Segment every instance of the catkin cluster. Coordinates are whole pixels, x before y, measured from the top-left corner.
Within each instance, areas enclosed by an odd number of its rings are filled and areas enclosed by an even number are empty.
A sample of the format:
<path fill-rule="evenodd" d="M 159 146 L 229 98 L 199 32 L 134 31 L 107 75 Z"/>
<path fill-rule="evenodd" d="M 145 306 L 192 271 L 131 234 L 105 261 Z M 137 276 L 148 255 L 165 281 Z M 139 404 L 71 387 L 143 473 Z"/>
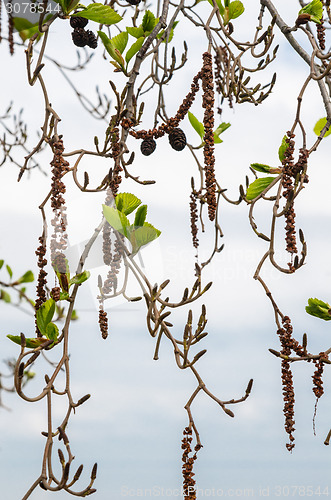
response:
<path fill-rule="evenodd" d="M 69 163 L 63 159 L 64 148 L 62 139 L 60 137 L 59 140 L 53 144 L 54 157 L 51 163 L 52 169 L 51 202 L 51 206 L 53 210 L 54 216 L 51 222 L 54 233 L 52 234 L 50 246 L 52 263 L 55 269 L 60 273 L 66 273 L 66 265 L 64 251 L 67 247 L 67 232 L 66 234 L 67 222 L 65 200 L 63 196 L 66 191 L 65 185 L 62 180 L 63 175 L 69 171 Z"/>
<path fill-rule="evenodd" d="M 194 451 L 196 452 L 190 457 L 191 449 L 192 435 L 192 430 L 190 427 L 186 427 L 183 432 L 182 446 L 181 447 L 183 451 L 182 455 L 182 459 L 183 465 L 182 464 L 183 484 L 184 500 L 196 500 L 196 495 L 194 474 L 193 469 L 194 463 L 197 458 L 197 453 L 201 447 L 201 445 L 196 445 Z"/>
<path fill-rule="evenodd" d="M 283 168 L 283 177 L 282 181 L 283 189 L 283 196 L 287 199 L 288 207 L 285 216 L 286 226 L 285 224 L 286 235 L 285 239 L 286 243 L 286 250 L 291 254 L 297 253 L 295 222 L 295 216 L 294 205 L 291 200 L 294 192 L 293 182 L 294 168 L 295 167 L 293 158 L 294 148 L 294 143 L 293 139 L 295 135 L 290 132 L 287 132 L 287 148 L 284 154 L 284 158 L 282 162 Z M 288 263 L 290 270 L 294 270 L 292 263 Z"/>

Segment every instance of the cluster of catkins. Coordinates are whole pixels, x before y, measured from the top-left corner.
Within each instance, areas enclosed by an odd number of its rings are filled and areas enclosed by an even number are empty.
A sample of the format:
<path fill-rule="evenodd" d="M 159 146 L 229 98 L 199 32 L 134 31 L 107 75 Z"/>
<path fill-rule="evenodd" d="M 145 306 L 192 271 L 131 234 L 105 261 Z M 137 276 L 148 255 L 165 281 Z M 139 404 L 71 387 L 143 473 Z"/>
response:
<path fill-rule="evenodd" d="M 195 500 L 196 498 L 195 482 L 193 470 L 194 463 L 197 458 L 197 453 L 202 446 L 200 445 L 196 445 L 194 450 L 195 452 L 193 456 L 190 456 L 191 450 L 192 435 L 192 431 L 191 427 L 186 427 L 183 432 L 182 446 L 181 447 L 183 451 L 182 455 L 182 459 L 183 465 L 182 464 L 183 484 L 184 500 Z"/>
<path fill-rule="evenodd" d="M 97 46 L 97 40 L 95 35 L 92 31 L 84 29 L 88 23 L 88 19 L 82 17 L 76 16 L 71 16 L 70 19 L 70 25 L 74 29 L 72 33 L 72 39 L 74 44 L 79 47 L 83 47 L 88 46 L 94 50 Z"/>

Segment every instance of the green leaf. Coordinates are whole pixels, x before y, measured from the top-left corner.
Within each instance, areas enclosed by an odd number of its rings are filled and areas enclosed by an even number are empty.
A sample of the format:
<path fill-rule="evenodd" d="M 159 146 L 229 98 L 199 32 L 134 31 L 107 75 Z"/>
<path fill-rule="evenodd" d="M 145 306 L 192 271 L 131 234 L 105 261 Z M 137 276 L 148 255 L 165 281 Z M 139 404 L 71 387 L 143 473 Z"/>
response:
<path fill-rule="evenodd" d="M 90 272 L 88 271 L 83 271 L 83 272 L 76 275 L 70 280 L 70 285 L 75 284 L 80 284 L 86 281 L 90 276 Z"/>
<path fill-rule="evenodd" d="M 225 11 L 224 7 L 221 1 L 222 0 L 216 0 L 216 3 L 219 9 L 221 15 L 223 16 Z M 213 8 L 213 2 L 212 0 L 208 0 L 208 1 L 212 6 Z"/>
<path fill-rule="evenodd" d="M 331 313 L 331 307 L 329 304 L 322 301 L 318 299 L 309 298 L 308 301 L 308 306 L 305 307 L 307 313 L 313 316 L 319 317 L 319 318 L 324 320 L 327 321 L 331 320 L 331 314 L 329 314 L 328 311 Z"/>
<path fill-rule="evenodd" d="M 0 300 L 2 300 L 6 303 L 10 303 L 11 301 L 11 297 L 9 293 L 4 290 L 1 289 L 0 292 Z"/>
<path fill-rule="evenodd" d="M 135 216 L 134 227 L 136 227 L 143 226 L 144 225 L 147 213 L 147 205 L 143 205 L 138 208 L 138 209 Z"/>
<path fill-rule="evenodd" d="M 271 183 L 275 178 L 276 177 L 264 177 L 266 178 L 261 178 L 257 179 L 252 183 L 249 185 L 247 190 L 246 197 L 247 200 L 252 200 L 254 199 L 262 193 Z"/>
<path fill-rule="evenodd" d="M 129 62 L 135 54 L 139 51 L 142 46 L 145 39 L 143 36 L 139 38 L 138 38 L 128 50 L 125 57 L 126 62 L 129 63 Z"/>
<path fill-rule="evenodd" d="M 308 13 L 311 17 L 311 21 L 313 21 L 319 24 L 323 15 L 323 5 L 321 1 L 319 0 L 314 0 L 311 2 L 299 11 L 299 15 L 303 13 Z"/>
<path fill-rule="evenodd" d="M 129 236 L 130 223 L 124 213 L 112 207 L 106 206 L 108 205 L 103 205 L 103 213 L 105 217 L 108 222 L 114 229 L 122 234 L 127 237 Z"/>
<path fill-rule="evenodd" d="M 11 280 L 13 273 L 11 267 L 8 265 L 6 265 L 6 268 L 10 278 Z"/>
<path fill-rule="evenodd" d="M 71 320 L 75 321 L 75 320 L 79 319 L 79 317 L 76 311 L 77 310 L 74 310 L 72 311 Z"/>
<path fill-rule="evenodd" d="M 271 167 L 267 165 L 263 164 L 255 163 L 253 163 L 250 165 L 254 170 L 265 173 L 269 173 Z"/>
<path fill-rule="evenodd" d="M 21 277 L 17 280 L 17 282 L 18 284 L 23 283 L 33 282 L 34 280 L 34 275 L 32 271 L 30 270 L 29 270 Z"/>
<path fill-rule="evenodd" d="M 279 148 L 278 152 L 279 160 L 282 162 L 284 160 L 285 154 L 286 151 L 289 145 L 289 144 L 287 141 L 287 135 L 284 135 L 283 139 L 282 140 L 281 146 Z"/>
<path fill-rule="evenodd" d="M 172 40 L 174 35 L 174 30 L 177 25 L 179 21 L 175 21 L 173 24 L 173 26 L 170 31 L 169 34 L 168 39 L 168 41 L 166 36 L 162 43 L 166 43 L 167 40 L 169 44 Z M 163 35 L 165 32 L 165 30 L 162 30 L 157 36 L 158 39 L 160 39 Z"/>
<path fill-rule="evenodd" d="M 118 193 L 115 199 L 116 206 L 118 210 L 122 212 L 126 215 L 128 215 L 134 211 L 141 203 L 141 200 L 139 199 L 134 195 L 130 193 Z"/>
<path fill-rule="evenodd" d="M 5 261 L 1 259 L 0 262 L 0 271 L 3 266 L 4 262 Z"/>
<path fill-rule="evenodd" d="M 234 19 L 242 15 L 245 9 L 241 1 L 236 1 L 238 0 L 230 2 L 229 7 L 228 16 L 229 14 L 229 20 Z"/>
<path fill-rule="evenodd" d="M 25 30 L 26 30 L 34 26 L 39 25 L 39 23 L 35 24 L 34 24 L 27 19 L 25 18 L 17 17 L 13 17 L 14 28 L 19 32 Z"/>
<path fill-rule="evenodd" d="M 144 32 L 148 32 L 152 31 L 155 26 L 157 22 L 157 21 L 154 15 L 151 11 L 147 10 L 145 13 L 145 14 L 142 21 L 142 27 L 144 31 Z"/>
<path fill-rule="evenodd" d="M 59 334 L 59 330 L 56 324 L 55 324 L 51 322 L 47 324 L 45 335 L 49 340 L 57 341 L 58 336 Z"/>
<path fill-rule="evenodd" d="M 322 130 L 326 124 L 327 122 L 327 118 L 320 118 L 322 119 L 318 120 L 313 129 L 316 135 L 319 136 Z M 326 131 L 323 137 L 325 138 L 331 134 L 331 127 Z"/>
<path fill-rule="evenodd" d="M 215 130 L 214 132 L 214 136 L 216 134 L 218 136 L 226 130 L 232 125 L 229 123 L 222 122 Z"/>
<path fill-rule="evenodd" d="M 144 246 L 157 238 L 161 233 L 161 232 L 148 223 L 145 223 L 143 227 L 140 227 L 131 233 L 130 237 L 130 241 L 132 245 L 132 252 L 133 254 L 137 253 L 142 246 Z"/>
<path fill-rule="evenodd" d="M 47 326 L 51 321 L 53 317 L 55 310 L 55 301 L 51 298 L 50 298 L 40 306 L 36 313 L 37 326 L 38 326 L 40 332 L 44 335 L 46 335 L 46 332 Z"/>
<path fill-rule="evenodd" d="M 122 55 L 124 51 L 128 42 L 128 34 L 125 30 L 114 37 L 111 38 L 111 42 L 114 48 L 118 50 Z"/>
<path fill-rule="evenodd" d="M 60 300 L 65 300 L 69 299 L 69 293 L 67 292 L 60 292 Z"/>
<path fill-rule="evenodd" d="M 104 5 L 100 3 L 93 3 L 89 5 L 84 9 L 74 14 L 73 13 L 73 17 L 77 16 L 85 18 L 96 22 L 100 24 L 111 25 L 117 23 L 122 20 L 122 17 L 116 12 L 108 5 Z"/>
<path fill-rule="evenodd" d="M 204 127 L 202 123 L 189 111 L 188 114 L 189 120 L 192 126 L 199 135 L 202 140 L 203 140 L 204 136 Z"/>
<path fill-rule="evenodd" d="M 109 39 L 107 35 L 101 31 L 97 31 L 98 35 L 100 36 L 101 40 L 110 56 L 118 63 L 119 63 L 120 67 L 115 64 L 116 67 L 120 69 L 124 67 L 124 60 L 121 54 L 118 49 L 114 46 L 112 39 Z M 112 64 L 114 64 L 113 61 Z"/>
<path fill-rule="evenodd" d="M 34 348 L 38 347 L 47 341 L 49 339 L 43 338 L 27 338 L 25 339 L 26 343 L 26 347 L 35 349 Z M 7 337 L 8 338 L 12 341 L 19 345 L 21 345 L 21 336 L 16 336 L 8 334 Z"/>
<path fill-rule="evenodd" d="M 142 25 L 138 26 L 140 27 L 127 27 L 126 29 L 129 34 L 134 37 L 138 39 L 144 36 L 144 31 Z"/>

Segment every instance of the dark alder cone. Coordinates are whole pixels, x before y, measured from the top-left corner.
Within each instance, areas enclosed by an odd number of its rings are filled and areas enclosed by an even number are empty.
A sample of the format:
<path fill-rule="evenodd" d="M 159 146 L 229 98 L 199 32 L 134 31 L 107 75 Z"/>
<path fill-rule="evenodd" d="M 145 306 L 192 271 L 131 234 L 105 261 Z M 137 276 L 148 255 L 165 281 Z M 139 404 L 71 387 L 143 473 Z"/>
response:
<path fill-rule="evenodd" d="M 151 137 L 147 137 L 149 138 L 144 139 L 142 143 L 141 144 L 141 151 L 143 155 L 148 156 L 152 154 L 155 150 L 156 148 L 156 144 L 155 140 Z"/>
<path fill-rule="evenodd" d="M 86 19 L 82 17 L 75 16 L 70 18 L 70 26 L 73 28 L 85 28 L 85 27 L 88 23 L 88 19 Z"/>
<path fill-rule="evenodd" d="M 169 138 L 169 142 L 172 148 L 177 151 L 181 151 L 185 148 L 186 144 L 186 138 L 185 134 L 182 129 L 178 128 L 174 128 L 170 133 L 168 137 Z"/>
<path fill-rule="evenodd" d="M 134 6 L 139 4 L 141 0 L 127 0 L 127 1 L 129 4 Z"/>
<path fill-rule="evenodd" d="M 89 41 L 88 31 L 87 33 L 83 28 L 75 28 L 73 32 L 72 33 L 72 39 L 74 44 L 79 47 L 83 47 L 87 45 Z"/>
<path fill-rule="evenodd" d="M 87 44 L 90 48 L 95 49 L 97 48 L 97 39 L 95 35 L 92 31 L 88 30 L 87 29 L 88 40 Z"/>

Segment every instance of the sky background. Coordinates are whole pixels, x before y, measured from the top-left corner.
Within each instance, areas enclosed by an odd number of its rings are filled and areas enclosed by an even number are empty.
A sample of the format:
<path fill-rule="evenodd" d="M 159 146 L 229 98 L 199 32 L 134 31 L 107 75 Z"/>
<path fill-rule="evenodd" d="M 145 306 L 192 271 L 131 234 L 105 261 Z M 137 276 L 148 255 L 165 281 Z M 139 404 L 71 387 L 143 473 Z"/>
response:
<path fill-rule="evenodd" d="M 232 407 L 236 417 L 232 419 L 202 393 L 191 407 L 204 445 L 194 466 L 201 496 L 246 496 L 293 497 L 310 496 L 308 487 L 313 486 L 313 498 L 330 491 L 330 449 L 322 444 L 330 427 L 330 374 L 327 368 L 324 377 L 325 396 L 319 401 L 315 437 L 311 426 L 315 400 L 312 388 L 313 365 L 300 363 L 293 366 L 296 400 L 296 446 L 292 454 L 286 452 L 279 361 L 269 353 L 268 348 L 279 349 L 271 306 L 262 288 L 251 276 L 268 245 L 255 236 L 249 225 L 247 205 L 233 206 L 223 202 L 220 208 L 220 221 L 224 234 L 225 250 L 215 258 L 205 275 L 205 282 L 212 280 L 213 286 L 204 298 L 193 305 L 194 320 L 198 320 L 202 303 L 206 303 L 209 335 L 200 344 L 209 351 L 199 362 L 199 370 L 209 389 L 224 400 L 243 396 L 249 378 L 254 378 L 253 392 L 247 401 Z M 125 303 L 121 299 L 109 306 L 110 335 L 107 341 L 102 341 L 97 324 L 96 275 L 103 272 L 101 259 L 92 258 L 85 267 L 93 272 L 91 278 L 81 289 L 77 309 L 80 319 L 72 324 L 70 342 L 72 391 L 76 400 L 88 392 L 93 395 L 70 420 L 68 432 L 77 467 L 83 462 L 82 488 L 87 484 L 93 463 L 98 462 L 97 492 L 94 497 L 101 500 L 155 496 L 175 497 L 181 485 L 181 440 L 187 417 L 184 406 L 195 388 L 195 381 L 189 372 L 177 370 L 171 347 L 163 340 L 158 362 L 153 361 L 154 341 L 146 332 L 144 303 Z M 197 173 L 188 151 L 177 153 L 170 148 L 166 139 L 158 140 L 156 153 L 144 158 L 132 138 L 131 145 L 138 151 L 130 173 L 144 179 L 156 179 L 156 185 L 144 187 L 126 180 L 121 190 L 132 192 L 148 205 L 148 221 L 163 231 L 161 237 L 141 253 L 151 283 L 170 278 L 169 292 L 175 301 L 192 280 L 195 253 L 191 244 L 189 225 L 190 178 Z M 256 81 L 268 82 L 275 70 L 278 76 L 274 91 L 262 106 L 236 105 L 233 111 L 224 106 L 222 120 L 231 123 L 217 149 L 216 172 L 221 186 L 228 188 L 228 195 L 235 199 L 253 161 L 278 166 L 278 150 L 282 137 L 292 125 L 295 116 L 297 95 L 309 71 L 275 29 L 276 40 L 280 45 L 278 57 L 265 74 L 255 74 Z M 330 140 L 326 139 L 310 161 L 310 181 L 296 203 L 297 227 L 303 229 L 308 245 L 307 264 L 294 275 L 281 275 L 267 265 L 262 273 L 282 311 L 291 316 L 297 340 L 307 331 L 310 351 L 319 352 L 329 347 L 329 325 L 306 314 L 304 309 L 309 296 L 331 301 L 330 278 Z M 12 266 L 16 277 L 31 269 L 36 273 L 35 251 L 41 231 L 41 220 L 38 208 L 50 184 L 50 177 L 35 171 L 17 183 L 18 169 L 9 163 L 0 168 L 0 257 Z M 19 500 L 39 473 L 44 442 L 40 432 L 46 429 L 45 401 L 30 405 L 11 394 L 4 394 L 4 402 L 12 411 L 0 408 L 0 477 L 3 499 Z M 80 106 L 73 92 L 52 63 L 47 61 L 44 73 L 52 104 L 62 119 L 60 126 L 67 152 L 81 147 L 92 148 L 94 134 L 101 138 L 104 124 L 91 118 Z M 38 85 L 31 88 L 26 82 L 24 52 L 20 50 L 10 59 L 5 41 L 0 46 L 0 55 L 3 66 L 0 116 L 12 99 L 16 113 L 23 106 L 33 145 L 36 139 L 35 131 L 42 123 L 43 112 Z M 201 54 L 207 48 L 200 30 L 189 30 L 182 20 L 174 40 L 179 60 L 184 36 L 189 45 L 189 63 L 170 82 L 168 96 L 168 115 L 174 114 L 201 65 Z M 83 195 L 75 190 L 69 178 L 67 196 L 70 244 L 75 248 L 87 239 L 100 220 L 102 195 Z M 6 338 L 7 333 L 33 335 L 33 318 L 8 305 L 1 304 L 0 359 L 15 357 L 19 349 Z M 108 80 L 116 75 L 99 48 L 87 70 L 73 75 L 80 88 L 95 100 L 93 90 L 96 84 L 111 97 Z M 51 31 L 49 54 L 65 64 L 73 65 L 76 57 L 68 23 L 60 20 Z M 308 132 L 308 146 L 314 141 L 313 126 L 325 114 L 313 84 L 303 105 L 303 121 Z M 251 39 L 259 9 L 257 2 L 247 2 L 245 15 L 236 22 L 236 33 L 243 40 Z M 87 158 L 83 164 L 93 181 L 100 182 L 109 168 L 109 161 Z M 293 24 L 298 10 L 296 2 L 274 2 L 289 24 Z M 265 204 L 256 211 L 256 221 L 264 232 L 269 230 L 270 208 Z M 37 375 L 26 391 L 32 395 L 41 387 L 46 367 L 41 364 L 35 367 Z M 173 313 L 177 337 L 181 337 L 187 314 L 187 309 Z M 208 253 L 212 231 L 208 231 L 201 239 L 201 261 Z M 198 137 L 186 119 L 182 124 L 189 141 L 198 146 Z M 278 257 L 285 262 L 282 221 L 278 230 Z M 54 419 L 60 421 L 65 409 L 60 397 L 54 400 Z M 153 105 L 148 103 L 142 127 L 150 128 Z M 34 500 L 48 498 L 51 494 L 38 489 L 30 496 Z M 202 120 L 201 96 L 194 103 L 193 113 Z M 42 155 L 42 168 L 49 174 L 49 152 Z M 202 2 L 199 7 L 201 14 L 209 8 L 209 4 Z M 67 494 L 60 492 L 54 498 L 68 498 Z M 133 285 L 132 296 L 138 291 Z M 0 279 L 6 279 L 2 269 Z"/>

